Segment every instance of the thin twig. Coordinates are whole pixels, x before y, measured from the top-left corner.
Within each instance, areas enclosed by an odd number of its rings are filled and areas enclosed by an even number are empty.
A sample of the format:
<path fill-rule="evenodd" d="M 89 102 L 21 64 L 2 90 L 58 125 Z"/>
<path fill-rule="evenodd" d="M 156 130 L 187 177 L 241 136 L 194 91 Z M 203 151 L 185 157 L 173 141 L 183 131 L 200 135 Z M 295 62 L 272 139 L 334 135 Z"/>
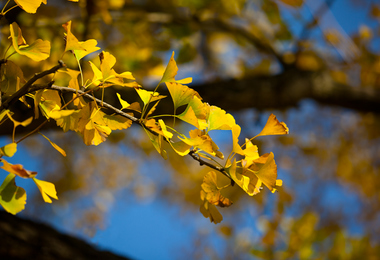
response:
<path fill-rule="evenodd" d="M 41 130 L 42 126 L 43 126 L 48 122 L 47 118 L 46 120 L 39 125 L 39 126 L 29 133 L 24 136 L 16 142 L 18 144 L 19 143 L 28 137 L 35 133 L 39 131 L 40 128 Z"/>

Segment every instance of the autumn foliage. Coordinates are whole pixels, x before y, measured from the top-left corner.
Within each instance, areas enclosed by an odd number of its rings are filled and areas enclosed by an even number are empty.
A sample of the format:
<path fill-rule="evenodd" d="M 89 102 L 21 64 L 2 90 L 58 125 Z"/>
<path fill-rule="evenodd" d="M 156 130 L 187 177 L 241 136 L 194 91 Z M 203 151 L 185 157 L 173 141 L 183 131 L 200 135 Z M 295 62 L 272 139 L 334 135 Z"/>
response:
<path fill-rule="evenodd" d="M 15 184 L 18 177 L 32 179 L 37 186 L 45 202 L 52 203 L 51 198 L 58 199 L 54 184 L 36 178 L 37 172 L 24 169 L 22 165 L 9 163 L 4 157 L 11 157 L 16 153 L 21 141 L 33 134 L 39 133 L 64 157 L 67 153 L 53 141 L 39 131 L 47 121 L 55 121 L 63 132 L 74 131 L 80 135 L 86 145 L 99 145 L 106 140 L 112 131 L 128 129 L 132 124 L 140 125 L 156 150 L 165 159 L 170 160 L 165 149 L 171 148 L 180 156 L 188 156 L 213 169 L 205 175 L 200 191 L 201 205 L 200 210 L 204 216 L 216 224 L 223 221 L 217 207 L 229 207 L 233 202 L 223 194 L 223 190 L 230 187 L 243 190 L 250 196 L 257 195 L 264 186 L 274 193 L 283 182 L 277 177 L 277 168 L 273 153 L 260 154 L 257 146 L 253 143 L 255 138 L 260 136 L 289 134 L 289 130 L 285 123 L 279 122 L 274 114 L 270 115 L 263 130 L 254 137 L 245 139 L 240 136 L 241 128 L 236 122 L 233 116 L 221 108 L 209 104 L 194 90 L 186 85 L 192 83 L 192 78 L 176 79 L 178 69 L 173 53 L 161 78 L 154 90 L 144 89 L 129 71 L 117 72 L 114 68 L 118 58 L 106 51 L 100 51 L 96 39 L 78 40 L 71 30 L 74 25 L 69 20 L 62 28 L 62 37 L 65 41 L 65 47 L 62 51 L 62 55 L 56 66 L 36 74 L 30 78 L 25 78 L 22 69 L 11 59 L 16 55 L 21 55 L 40 63 L 49 59 L 52 44 L 46 39 L 37 39 L 33 43 L 23 37 L 21 28 L 14 22 L 9 27 L 9 48 L 2 54 L 5 58 L 1 62 L 1 89 L 0 124 L 7 120 L 13 121 L 12 142 L 0 148 L 1 168 L 9 174 L 0 187 L 0 204 L 8 213 L 16 214 L 24 209 L 27 197 L 24 189 Z M 104 101 L 105 89 L 112 86 L 134 89 L 139 100 L 125 100 L 120 94 L 116 93 L 122 109 L 111 106 Z M 231 150 L 226 157 L 209 134 L 214 130 L 230 131 L 232 139 Z M 11 105 L 21 101 L 25 106 L 34 111 L 34 116 L 17 121 Z M 46 1 L 37 1 L 15 0 L 16 4 L 28 13 L 35 13 L 40 5 Z M 26 127 L 39 117 L 45 117 L 43 123 L 20 139 L 16 139 L 17 130 L 21 127 Z M 155 113 L 161 102 L 166 102 L 170 97 L 173 103 L 173 114 L 160 115 Z M 175 127 L 180 120 L 193 127 L 188 133 L 183 133 Z M 54 81 L 63 75 L 71 77 L 68 84 L 63 86 L 54 85 Z M 218 187 L 217 180 L 220 173 L 229 178 L 230 183 L 222 187 Z M 99 63 L 84 60 L 86 56 L 98 51 Z M 94 74 L 89 79 L 84 76 L 81 66 L 89 66 Z M 169 97 L 160 94 L 160 89 L 165 88 L 171 93 Z M 48 83 L 38 84 L 37 80 L 49 78 Z M 102 92 L 101 99 L 96 98 L 92 93 Z M 76 67 L 67 66 L 73 59 L 77 63 Z M 11 8 L 4 7 L 2 15 L 6 14 Z M 296 5 L 298 1 L 283 1 Z M 62 94 L 69 94 L 70 98 L 64 98 Z"/>

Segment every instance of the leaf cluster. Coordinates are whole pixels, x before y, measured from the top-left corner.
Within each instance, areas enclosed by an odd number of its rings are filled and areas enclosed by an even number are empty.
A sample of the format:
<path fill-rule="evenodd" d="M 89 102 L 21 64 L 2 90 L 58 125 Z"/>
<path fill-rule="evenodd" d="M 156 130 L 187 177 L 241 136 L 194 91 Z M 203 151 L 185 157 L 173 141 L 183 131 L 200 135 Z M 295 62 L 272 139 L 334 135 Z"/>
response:
<path fill-rule="evenodd" d="M 13 165 L 2 157 L 13 157 L 19 143 L 29 136 L 40 131 L 46 122 L 53 121 L 65 132 L 74 131 L 80 135 L 86 145 L 98 145 L 105 141 L 112 131 L 128 129 L 133 123 L 141 126 L 157 151 L 163 158 L 167 159 L 166 149 L 172 149 L 180 156 L 190 156 L 201 164 L 214 169 L 205 175 L 200 193 L 202 202 L 200 210 L 204 216 L 216 224 L 222 221 L 222 216 L 216 207 L 229 207 L 233 202 L 222 194 L 223 189 L 239 187 L 251 196 L 258 194 L 264 185 L 274 193 L 283 182 L 277 178 L 277 169 L 273 153 L 259 155 L 258 147 L 251 142 L 259 136 L 288 134 L 289 130 L 284 122 L 279 122 L 275 116 L 271 114 L 263 130 L 257 135 L 240 144 L 241 127 L 237 124 L 234 117 L 221 108 L 204 102 L 198 93 L 186 85 L 192 82 L 192 78 L 176 79 L 178 69 L 173 52 L 160 81 L 153 91 L 142 88 L 130 71 L 115 72 L 116 57 L 105 51 L 98 53 L 99 65 L 92 61 L 87 62 L 93 73 L 92 78 L 86 78 L 82 71 L 83 58 L 100 50 L 95 39 L 79 41 L 72 31 L 72 22 L 63 23 L 65 47 L 58 65 L 36 74 L 27 80 L 19 66 L 10 59 L 14 55 L 21 55 L 40 63 L 50 57 L 51 42 L 39 39 L 29 45 L 23 37 L 21 28 L 15 22 L 10 25 L 10 44 L 1 63 L 1 85 L 0 124 L 9 119 L 13 122 L 12 142 L 0 148 L 0 159 L 3 164 L 2 169 L 9 173 L 0 188 L 0 203 L 4 209 L 13 214 L 20 212 L 24 207 L 26 200 L 25 190 L 15 185 L 15 177 L 30 178 L 35 182 L 45 202 L 52 203 L 50 197 L 58 199 L 54 184 L 34 178 L 37 172 L 25 170 L 21 164 Z M 116 108 L 104 102 L 105 89 L 114 86 L 133 89 L 140 100 L 126 100 L 116 93 L 122 109 Z M 231 150 L 227 159 L 209 133 L 217 131 L 230 131 L 232 137 Z M 167 88 L 174 105 L 173 114 L 155 114 L 156 108 L 168 98 L 158 92 L 163 87 Z M 20 121 L 16 120 L 11 105 L 19 101 L 34 112 L 34 116 Z M 16 128 L 28 126 L 39 117 L 44 117 L 43 123 L 21 139 L 16 140 Z M 40 4 L 47 1 L 16 1 L 16 4 L 29 13 L 35 13 Z M 54 86 L 54 79 L 61 75 L 68 75 L 70 79 L 66 86 Z M 182 133 L 177 127 L 179 121 L 183 121 L 193 128 L 187 133 Z M 222 187 L 218 186 L 218 172 L 230 179 L 230 183 Z M 46 136 L 41 134 L 59 153 L 66 157 L 66 152 Z M 70 68 L 64 64 L 67 59 L 74 59 L 79 68 Z M 36 84 L 39 79 L 46 78 L 53 75 L 46 84 Z M 96 91 L 102 92 L 100 100 L 93 95 Z M 69 100 L 63 98 L 63 93 L 72 93 Z M 181 107 L 183 112 L 177 113 Z"/>

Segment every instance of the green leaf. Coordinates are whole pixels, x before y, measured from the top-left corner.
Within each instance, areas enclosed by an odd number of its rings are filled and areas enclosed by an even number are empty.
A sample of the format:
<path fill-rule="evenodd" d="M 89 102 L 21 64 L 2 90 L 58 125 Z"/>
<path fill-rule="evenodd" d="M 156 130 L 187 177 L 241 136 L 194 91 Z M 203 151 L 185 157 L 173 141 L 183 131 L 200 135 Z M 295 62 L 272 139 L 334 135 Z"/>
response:
<path fill-rule="evenodd" d="M 24 189 L 20 187 L 16 186 L 15 179 L 15 175 L 11 173 L 5 178 L 5 179 L 0 187 L 0 203 L 5 210 L 10 213 L 14 215 L 21 211 L 25 208 L 26 200 L 26 193 Z"/>

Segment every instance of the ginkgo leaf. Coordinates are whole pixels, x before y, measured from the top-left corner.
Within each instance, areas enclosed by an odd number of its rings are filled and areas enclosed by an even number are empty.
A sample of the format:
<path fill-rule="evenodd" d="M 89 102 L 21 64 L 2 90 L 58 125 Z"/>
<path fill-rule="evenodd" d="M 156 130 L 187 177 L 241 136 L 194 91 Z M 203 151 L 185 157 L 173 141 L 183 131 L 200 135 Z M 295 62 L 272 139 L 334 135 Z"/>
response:
<path fill-rule="evenodd" d="M 232 128 L 231 130 L 232 134 L 232 138 L 233 146 L 232 152 L 235 153 L 242 155 L 244 154 L 244 153 L 240 145 L 239 146 L 239 141 L 238 139 L 240 135 L 241 131 L 241 127 L 239 125 L 235 124 Z"/>
<path fill-rule="evenodd" d="M 38 133 L 41 135 L 50 142 L 51 145 L 60 153 L 64 156 L 66 156 L 66 152 L 56 144 L 53 142 L 47 137 L 41 133 Z"/>
<path fill-rule="evenodd" d="M 192 99 L 195 94 L 200 100 L 201 98 L 198 93 L 194 90 L 184 85 L 174 82 L 167 82 L 165 83 L 170 93 L 173 100 L 174 108 L 176 109 L 181 106 L 183 105 L 187 105 Z"/>
<path fill-rule="evenodd" d="M 18 164 L 14 165 L 9 163 L 3 159 L 0 159 L 3 164 L 0 168 L 4 169 L 4 170 L 23 178 L 32 178 L 37 175 L 37 172 L 31 171 L 24 169 L 22 165 Z"/>
<path fill-rule="evenodd" d="M 0 156 L 4 156 L 11 157 L 16 153 L 17 149 L 17 143 L 11 143 L 9 144 L 8 144 L 0 148 Z"/>
<path fill-rule="evenodd" d="M 66 43 L 65 50 L 64 52 L 68 51 L 79 50 L 85 50 L 85 48 L 81 46 L 81 45 L 78 40 L 75 36 L 71 31 L 71 25 L 72 21 L 71 20 L 62 25 L 66 32 Z"/>
<path fill-rule="evenodd" d="M 250 187 L 250 178 L 242 174 L 240 170 L 239 172 L 237 167 L 236 160 L 237 159 L 234 159 L 234 160 L 229 166 L 225 168 L 228 173 L 233 181 L 241 187 L 248 195 L 252 196 L 255 194 L 254 189 L 251 185 Z"/>
<path fill-rule="evenodd" d="M 129 128 L 132 125 L 132 121 L 129 119 L 125 117 L 118 115 L 108 115 L 104 114 L 103 119 L 104 122 L 106 126 L 110 128 L 112 130 L 121 130 Z M 127 113 L 132 116 L 133 114 L 131 113 Z"/>
<path fill-rule="evenodd" d="M 215 172 L 213 171 L 209 171 L 204 177 L 202 185 L 201 185 L 203 193 L 201 193 L 201 198 L 202 200 L 206 200 L 210 203 L 217 206 L 223 207 L 227 207 L 231 205 L 233 203 L 229 199 L 222 196 L 220 192 L 221 188 L 220 189 L 217 185 L 217 176 Z"/>
<path fill-rule="evenodd" d="M 113 67 L 116 62 L 116 58 L 112 54 L 103 51 L 99 54 L 100 62 L 100 70 L 90 61 L 90 65 L 94 73 L 93 82 L 94 85 L 104 88 L 113 85 L 118 85 L 122 86 L 138 88 L 138 84 L 134 81 L 135 79 L 130 72 L 124 72 L 120 74 L 116 73 Z M 124 82 L 124 79 L 126 79 L 133 82 Z"/>
<path fill-rule="evenodd" d="M 9 60 L 5 61 L 7 62 L 1 65 L 1 71 L 2 79 L 0 83 L 0 90 L 2 93 L 2 97 L 9 96 L 16 92 L 26 81 L 25 81 L 23 73 L 19 66 L 18 66 L 13 62 Z"/>
<path fill-rule="evenodd" d="M 220 213 L 217 209 L 215 205 L 211 204 L 207 201 L 204 201 L 204 203 L 202 203 L 200 207 L 200 211 L 203 215 L 206 218 L 210 218 L 210 222 L 216 224 L 220 223 L 223 219 L 222 215 Z"/>
<path fill-rule="evenodd" d="M 163 135 L 156 135 L 148 131 L 146 131 L 146 132 L 150 139 L 153 145 L 159 154 L 166 160 L 167 158 L 167 153 L 163 148 Z"/>
<path fill-rule="evenodd" d="M 21 211 L 25 208 L 26 200 L 27 197 L 24 189 L 20 187 L 16 186 L 15 179 L 15 175 L 11 173 L 4 179 L 4 180 L 1 186 L 0 187 L 0 203 L 5 210 L 10 213 L 14 215 Z"/>
<path fill-rule="evenodd" d="M 176 82 L 182 84 L 188 84 L 192 82 L 192 78 L 187 78 L 180 80 L 175 80 L 175 78 L 176 74 L 177 76 L 178 68 L 174 59 L 174 50 L 166 68 L 162 78 L 159 83 L 160 84 L 166 82 Z"/>
<path fill-rule="evenodd" d="M 183 121 L 188 123 L 198 128 L 199 128 L 199 122 L 198 118 L 197 118 L 195 113 L 191 106 L 188 106 L 185 111 L 181 114 L 177 116 L 177 117 Z"/>
<path fill-rule="evenodd" d="M 289 130 L 287 126 L 284 122 L 279 122 L 274 114 L 271 114 L 268 119 L 266 124 L 261 132 L 257 135 L 254 137 L 269 135 L 279 135 L 288 134 L 289 132 Z"/>
<path fill-rule="evenodd" d="M 128 102 L 122 99 L 120 94 L 118 93 L 116 93 L 117 97 L 118 97 L 119 101 L 122 106 L 121 110 L 122 110 L 129 107 L 130 105 Z"/>
<path fill-rule="evenodd" d="M 81 72 L 77 70 L 73 70 L 68 68 L 63 68 L 58 71 L 64 73 L 65 73 L 70 76 L 71 79 L 70 79 L 68 87 L 73 89 L 80 90 L 80 87 L 78 81 L 78 76 L 79 76 Z"/>
<path fill-rule="evenodd" d="M 161 128 L 162 133 L 163 131 L 163 136 L 168 139 L 172 138 L 173 136 L 173 134 L 171 132 L 167 131 L 167 129 L 165 124 L 163 120 L 161 119 L 159 119 L 158 122 Z"/>
<path fill-rule="evenodd" d="M 194 129 L 189 132 L 190 136 L 190 138 L 184 137 L 179 137 L 179 140 L 180 139 L 187 144 L 192 146 L 205 152 L 213 156 L 215 156 L 222 159 L 224 158 L 224 155 L 219 151 L 219 147 L 215 144 L 209 135 L 205 133 L 198 129 Z"/>
<path fill-rule="evenodd" d="M 161 95 L 160 96 L 158 92 L 149 91 L 142 89 L 135 88 L 136 91 L 143 102 L 145 107 L 149 102 L 152 102 L 165 98 L 166 96 Z"/>
<path fill-rule="evenodd" d="M 50 198 L 50 197 L 58 200 L 57 193 L 55 187 L 56 186 L 52 183 L 34 178 L 33 179 L 33 180 L 37 186 L 42 196 L 44 201 L 47 203 L 52 203 L 52 201 Z"/>
<path fill-rule="evenodd" d="M 16 4 L 28 13 L 36 13 L 37 10 L 41 4 L 42 3 L 46 4 L 46 0 L 15 0 Z"/>
<path fill-rule="evenodd" d="M 85 41 L 80 41 L 78 42 L 79 44 L 83 49 L 77 49 L 73 50 L 75 56 L 77 60 L 81 60 L 81 59 L 89 54 L 93 53 L 101 49 L 99 48 L 101 47 L 97 47 L 98 42 L 94 39 L 90 39 Z"/>
<path fill-rule="evenodd" d="M 71 113 L 68 115 L 62 115 L 58 118 L 53 118 L 56 120 L 57 126 L 60 126 L 64 132 L 67 132 L 69 130 L 73 130 L 75 131 L 78 127 L 78 122 L 80 118 L 81 115 L 80 110 L 71 110 Z"/>
<path fill-rule="evenodd" d="M 169 143 L 175 152 L 181 156 L 183 156 L 187 155 L 190 151 L 191 145 L 189 145 L 182 141 L 177 141 L 179 142 L 169 142 Z"/>
<path fill-rule="evenodd" d="M 17 121 L 18 120 L 13 119 L 10 113 L 7 113 L 8 119 L 9 117 L 14 124 L 14 128 L 15 128 L 20 125 L 24 126 L 25 127 L 27 126 L 32 122 L 33 118 L 34 117 L 31 117 L 21 122 Z"/>
<path fill-rule="evenodd" d="M 195 114 L 198 119 L 203 121 L 206 125 L 206 119 L 208 118 L 210 110 L 210 106 L 206 103 L 203 103 L 200 98 L 199 98 L 195 95 L 189 103 L 189 106 L 191 106 Z M 199 121 L 199 124 L 202 125 L 201 121 Z M 202 130 L 206 128 L 200 128 Z"/>
<path fill-rule="evenodd" d="M 93 39 L 88 40 L 83 42 L 84 41 L 79 41 L 72 32 L 71 29 L 71 21 L 69 21 L 61 26 L 66 30 L 66 41 L 65 52 L 69 51 L 73 51 L 73 52 L 75 56 L 78 61 L 80 60 L 87 55 L 96 51 L 100 49 L 100 47 L 97 47 L 97 41 Z"/>
<path fill-rule="evenodd" d="M 246 143 L 245 141 L 246 147 L 243 151 L 243 152 L 245 156 L 244 161 L 246 164 L 246 166 L 248 166 L 252 164 L 254 160 L 258 159 L 260 157 L 258 152 L 258 148 L 257 146 L 252 144 L 252 142 L 248 139 L 246 137 Z"/>
<path fill-rule="evenodd" d="M 207 121 L 208 123 L 208 131 L 215 130 L 231 130 L 236 123 L 234 117 L 230 114 L 220 108 L 215 106 L 211 106 L 210 109 Z"/>
<path fill-rule="evenodd" d="M 246 174 L 248 175 L 251 171 L 262 181 L 264 185 L 268 187 L 268 189 L 272 191 L 273 192 L 277 189 L 275 189 L 277 182 L 277 166 L 275 162 L 273 153 L 267 153 L 254 160 L 253 161 L 252 165 L 250 165 Z"/>
<path fill-rule="evenodd" d="M 15 22 L 10 25 L 10 30 L 12 41 L 12 46 L 14 47 L 15 51 L 21 55 L 27 56 L 35 61 L 39 61 L 47 59 L 50 55 L 50 42 L 48 41 L 44 41 L 40 39 L 38 39 L 33 43 L 30 45 L 19 45 L 19 40 L 22 36 L 21 30 L 18 25 Z"/>

